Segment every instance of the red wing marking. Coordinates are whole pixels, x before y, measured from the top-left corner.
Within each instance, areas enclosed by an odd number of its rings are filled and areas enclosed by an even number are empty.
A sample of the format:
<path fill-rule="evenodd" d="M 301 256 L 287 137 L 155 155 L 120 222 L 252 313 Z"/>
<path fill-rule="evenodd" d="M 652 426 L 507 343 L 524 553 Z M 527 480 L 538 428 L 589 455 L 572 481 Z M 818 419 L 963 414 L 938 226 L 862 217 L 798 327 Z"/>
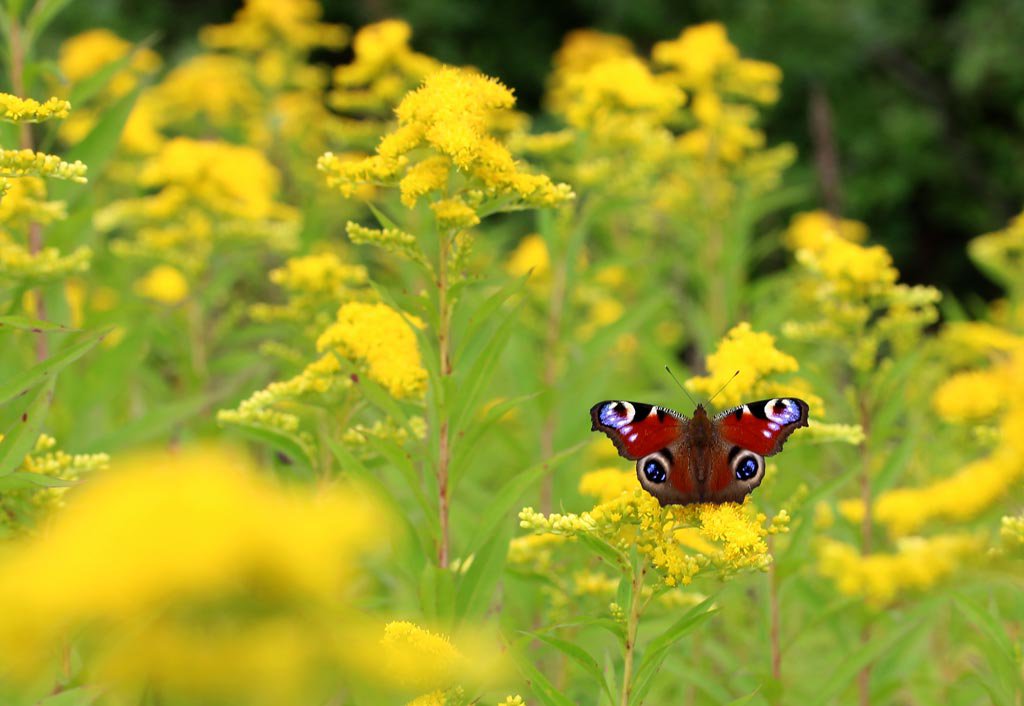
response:
<path fill-rule="evenodd" d="M 687 421 L 676 413 L 644 403 L 623 401 L 604 401 L 593 406 L 591 410 L 592 430 L 600 430 L 610 438 L 623 457 L 632 460 L 636 460 L 662 449 L 676 441 L 684 434 Z"/>
<path fill-rule="evenodd" d="M 748 403 L 721 413 L 715 417 L 719 433 L 726 442 L 754 452 L 763 456 L 774 455 L 780 451 L 786 439 L 798 428 L 807 426 L 808 406 L 804 401 L 793 398 L 779 398 Z"/>

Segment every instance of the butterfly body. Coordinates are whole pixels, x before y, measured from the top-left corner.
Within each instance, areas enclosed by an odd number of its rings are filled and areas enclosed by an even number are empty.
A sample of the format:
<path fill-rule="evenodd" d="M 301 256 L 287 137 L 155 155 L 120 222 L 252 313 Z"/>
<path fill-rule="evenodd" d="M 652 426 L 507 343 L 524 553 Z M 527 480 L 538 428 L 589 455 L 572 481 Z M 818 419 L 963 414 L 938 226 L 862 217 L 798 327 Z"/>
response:
<path fill-rule="evenodd" d="M 622 401 L 604 401 L 591 408 L 592 430 L 604 432 L 614 442 L 621 456 L 636 461 L 637 477 L 642 487 L 656 497 L 662 505 L 702 502 L 739 502 L 762 482 L 765 466 L 764 457 L 778 453 L 787 437 L 796 429 L 807 425 L 808 405 L 801 400 L 789 397 L 748 403 L 710 417 L 702 405 L 698 405 L 690 419 L 672 410 L 643 403 Z"/>

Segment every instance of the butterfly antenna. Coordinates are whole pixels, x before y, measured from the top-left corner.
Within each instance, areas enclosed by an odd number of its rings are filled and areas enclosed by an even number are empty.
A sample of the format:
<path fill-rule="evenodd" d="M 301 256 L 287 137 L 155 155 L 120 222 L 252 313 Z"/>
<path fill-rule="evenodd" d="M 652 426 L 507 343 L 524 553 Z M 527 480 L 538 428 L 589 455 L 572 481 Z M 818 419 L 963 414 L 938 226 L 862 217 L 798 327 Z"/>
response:
<path fill-rule="evenodd" d="M 738 370 L 734 372 L 734 373 L 708 401 L 708 405 L 716 397 L 739 375 L 740 371 Z"/>
<path fill-rule="evenodd" d="M 696 402 L 683 385 L 679 381 L 666 364 L 665 369 L 666 371 L 675 382 L 694 405 L 695 407 L 698 406 Z"/>

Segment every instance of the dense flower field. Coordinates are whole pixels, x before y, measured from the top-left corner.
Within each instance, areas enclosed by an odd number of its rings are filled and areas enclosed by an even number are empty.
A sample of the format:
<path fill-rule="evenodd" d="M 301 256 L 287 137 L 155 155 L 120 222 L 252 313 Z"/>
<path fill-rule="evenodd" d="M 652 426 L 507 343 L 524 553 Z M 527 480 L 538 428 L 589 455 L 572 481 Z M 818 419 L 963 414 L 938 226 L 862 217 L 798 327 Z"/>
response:
<path fill-rule="evenodd" d="M 817 211 L 780 217 L 806 195 L 783 180 L 795 149 L 766 140 L 758 116 L 778 98 L 782 76 L 775 65 L 741 55 L 719 23 L 690 26 L 641 54 L 626 38 L 583 29 L 569 34 L 553 59 L 543 115 L 523 114 L 501 79 L 417 53 L 411 27 L 397 18 L 355 29 L 323 22 L 316 0 L 247 0 L 230 23 L 202 28 L 198 54 L 169 60 L 100 28 L 64 40 L 56 57 L 38 53 L 61 2 L 8 3 L 0 25 L 10 89 L 0 101 L 0 703 L 13 706 L 245 704 L 566 706 L 572 704 L 1021 704 L 1024 699 L 1024 216 L 972 241 L 964 254 L 1004 292 L 996 302 L 957 301 L 932 287 L 907 285 L 864 224 Z M 742 503 L 659 506 L 605 436 L 590 433 L 589 407 L 602 399 L 640 400 L 692 411 L 663 368 L 669 363 L 692 396 L 722 410 L 752 400 L 793 396 L 808 401 L 811 419 L 768 464 L 765 482 Z M 316 50 L 349 48 L 352 59 L 330 70 L 310 60 Z"/>

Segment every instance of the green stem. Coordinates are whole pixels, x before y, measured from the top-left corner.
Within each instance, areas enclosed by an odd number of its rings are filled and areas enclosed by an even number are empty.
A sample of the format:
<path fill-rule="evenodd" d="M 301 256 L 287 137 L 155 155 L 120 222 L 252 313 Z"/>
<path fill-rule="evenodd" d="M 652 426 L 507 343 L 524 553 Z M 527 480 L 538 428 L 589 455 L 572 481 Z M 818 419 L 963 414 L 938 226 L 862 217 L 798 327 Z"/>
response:
<path fill-rule="evenodd" d="M 640 564 L 635 571 L 633 576 L 631 597 L 629 611 L 627 618 L 627 631 L 625 644 L 624 665 L 622 688 L 620 706 L 628 706 L 633 686 L 632 682 L 634 657 L 636 648 L 636 639 L 641 611 L 643 582 L 647 569 L 645 560 L 641 560 Z"/>
<path fill-rule="evenodd" d="M 438 565 L 442 568 L 447 567 L 450 559 L 449 494 L 449 468 L 451 456 L 449 419 L 447 409 L 448 399 L 441 406 L 441 418 L 439 422 L 439 453 L 437 470 L 439 523 Z M 437 285 L 439 289 L 439 326 L 438 337 L 440 365 L 441 387 L 437 394 L 443 395 L 448 387 L 447 380 L 452 375 L 451 354 L 451 303 L 449 299 L 448 264 L 451 232 L 440 233 L 438 277 Z"/>
<path fill-rule="evenodd" d="M 26 50 L 24 45 L 20 20 L 12 14 L 10 18 L 11 85 L 15 95 L 25 98 L 24 69 Z M 28 242 L 28 249 L 31 254 L 36 254 L 43 249 L 43 233 L 41 224 L 33 221 L 29 223 Z M 21 149 L 34 150 L 34 142 L 30 124 L 24 121 L 19 124 L 19 145 Z M 43 289 L 35 289 L 35 318 L 45 321 L 47 317 Z M 46 336 L 40 332 L 36 337 L 36 357 L 39 362 L 48 358 L 48 346 Z"/>
<path fill-rule="evenodd" d="M 873 526 L 872 503 L 870 439 L 871 431 L 871 415 L 868 403 L 861 394 L 859 401 L 860 415 L 860 423 L 864 432 L 864 440 L 860 446 L 861 460 L 860 486 L 863 511 L 860 531 L 861 535 L 861 555 L 866 556 L 872 552 L 872 532 Z M 873 663 L 867 662 L 858 674 L 859 706 L 870 706 L 870 680 Z M 871 639 L 871 623 L 869 618 L 865 618 L 860 638 L 862 646 L 866 647 Z"/>

